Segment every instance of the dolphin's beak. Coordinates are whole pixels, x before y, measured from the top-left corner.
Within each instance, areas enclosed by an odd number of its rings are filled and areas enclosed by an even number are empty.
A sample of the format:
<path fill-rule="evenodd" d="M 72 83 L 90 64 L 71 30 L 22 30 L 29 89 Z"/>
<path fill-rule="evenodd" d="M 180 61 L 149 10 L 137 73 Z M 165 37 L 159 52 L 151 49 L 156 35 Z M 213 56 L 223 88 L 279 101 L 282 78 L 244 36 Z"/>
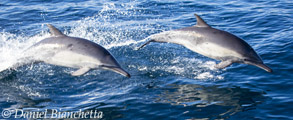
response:
<path fill-rule="evenodd" d="M 257 63 L 247 62 L 249 63 L 245 63 L 248 64 L 253 65 L 258 67 L 270 73 L 274 72 L 273 71 L 272 69 L 263 63 Z"/>
<path fill-rule="evenodd" d="M 274 72 L 273 71 L 271 68 L 266 65 L 260 60 L 256 61 L 250 60 L 244 60 L 244 64 L 247 64 L 255 66 L 260 68 L 270 73 Z"/>
<path fill-rule="evenodd" d="M 272 73 L 273 72 L 272 69 L 263 63 L 259 64 L 255 64 L 255 66 L 256 66 L 263 69 L 268 72 Z"/>
<path fill-rule="evenodd" d="M 129 78 L 131 77 L 131 75 L 123 69 L 119 67 L 111 67 L 103 66 L 102 68 L 110 70 L 120 74 Z"/>

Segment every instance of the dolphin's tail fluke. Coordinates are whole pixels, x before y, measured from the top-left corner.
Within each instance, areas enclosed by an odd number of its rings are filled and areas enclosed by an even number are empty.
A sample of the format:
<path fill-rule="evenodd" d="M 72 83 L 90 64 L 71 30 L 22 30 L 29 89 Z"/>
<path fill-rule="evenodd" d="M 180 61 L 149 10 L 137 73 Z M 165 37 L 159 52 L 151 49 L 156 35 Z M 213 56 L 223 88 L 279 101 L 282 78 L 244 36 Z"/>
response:
<path fill-rule="evenodd" d="M 152 39 L 148 41 L 142 45 L 136 50 L 138 50 L 142 48 L 151 42 L 155 42 L 156 41 Z"/>
<path fill-rule="evenodd" d="M 119 67 L 112 67 L 106 66 L 102 66 L 102 68 L 110 70 L 120 74 L 129 78 L 131 77 L 131 75 L 123 69 Z"/>

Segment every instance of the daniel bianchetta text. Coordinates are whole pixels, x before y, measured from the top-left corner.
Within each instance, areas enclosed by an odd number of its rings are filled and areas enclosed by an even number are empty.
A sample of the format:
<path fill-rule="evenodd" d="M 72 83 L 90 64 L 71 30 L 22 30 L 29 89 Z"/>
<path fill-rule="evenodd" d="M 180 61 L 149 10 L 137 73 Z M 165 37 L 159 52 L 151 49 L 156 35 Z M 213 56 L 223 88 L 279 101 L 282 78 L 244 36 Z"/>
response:
<path fill-rule="evenodd" d="M 62 111 L 62 109 L 51 109 L 35 110 L 31 110 L 13 109 L 6 109 L 2 111 L 2 117 L 5 118 L 17 118 L 36 119 L 40 119 L 51 118 L 68 119 L 72 118 L 72 119 L 76 118 L 87 119 L 99 119 L 103 118 L 103 112 L 98 110 L 91 110 L 81 111 L 83 110 L 76 111 L 72 111 L 70 112 L 66 111 Z"/>

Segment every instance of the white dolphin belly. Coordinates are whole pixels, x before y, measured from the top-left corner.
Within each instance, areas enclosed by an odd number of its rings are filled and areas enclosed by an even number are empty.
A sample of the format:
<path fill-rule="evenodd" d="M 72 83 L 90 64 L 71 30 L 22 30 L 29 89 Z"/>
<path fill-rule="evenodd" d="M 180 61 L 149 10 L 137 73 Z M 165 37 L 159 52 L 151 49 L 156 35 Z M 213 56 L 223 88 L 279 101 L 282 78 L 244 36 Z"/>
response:
<path fill-rule="evenodd" d="M 35 60 L 40 61 L 42 61 L 49 64 L 64 66 L 66 67 L 79 68 L 86 66 L 92 68 L 96 67 L 101 64 L 102 64 L 100 61 L 90 56 L 85 55 L 72 51 L 63 48 L 65 47 L 64 45 L 56 44 L 43 44 L 45 45 L 41 45 L 34 47 L 34 48 L 27 51 L 26 54 L 29 56 L 33 56 Z"/>
<path fill-rule="evenodd" d="M 80 68 L 86 66 L 92 68 L 96 67 L 101 64 L 101 62 L 90 56 L 85 55 L 77 53 L 70 51 L 61 51 L 57 53 L 50 58 L 42 58 L 45 60 L 42 60 L 46 63 L 57 65 L 69 67 L 76 68 Z"/>
<path fill-rule="evenodd" d="M 203 55 L 211 58 L 216 59 L 227 57 L 233 56 L 236 57 L 241 57 L 241 55 L 235 52 L 223 47 L 213 43 L 203 43 L 195 45 L 194 45 L 190 43 L 189 44 L 187 40 L 186 42 L 188 43 L 182 45 L 189 49 L 193 51 Z"/>

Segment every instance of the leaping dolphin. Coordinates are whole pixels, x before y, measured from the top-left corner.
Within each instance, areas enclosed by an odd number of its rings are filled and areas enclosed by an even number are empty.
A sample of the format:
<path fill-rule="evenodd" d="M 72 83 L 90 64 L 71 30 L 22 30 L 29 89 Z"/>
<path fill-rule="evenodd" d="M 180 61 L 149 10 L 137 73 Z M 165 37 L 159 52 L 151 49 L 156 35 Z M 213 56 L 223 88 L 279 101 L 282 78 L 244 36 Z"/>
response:
<path fill-rule="evenodd" d="M 268 72 L 272 72 L 272 69 L 265 65 L 262 60 L 257 54 L 251 46 L 243 40 L 236 36 L 228 32 L 216 29 L 208 25 L 201 17 L 196 14 L 194 14 L 197 20 L 197 24 L 193 26 L 175 30 L 168 31 L 156 34 L 149 36 L 150 40 L 138 48 L 139 49 L 143 47 L 151 42 L 162 42 L 173 43 L 185 46 L 187 48 L 195 52 L 214 59 L 222 61 L 214 67 L 221 69 L 229 66 L 233 63 L 242 63 L 256 66 L 263 69 Z"/>
<path fill-rule="evenodd" d="M 61 32 L 53 26 L 49 24 L 47 24 L 50 30 L 52 37 L 46 38 L 37 43 L 33 45 L 24 52 L 25 56 L 22 60 L 23 63 L 18 64 L 17 66 L 34 62 L 42 62 L 50 64 L 68 67 L 75 68 L 79 69 L 70 75 L 76 76 L 80 76 L 93 69 L 101 68 L 110 70 L 118 73 L 127 77 L 130 77 L 130 74 L 120 67 L 120 66 L 113 56 L 103 47 L 91 41 L 82 38 L 72 37 L 66 35 Z"/>

